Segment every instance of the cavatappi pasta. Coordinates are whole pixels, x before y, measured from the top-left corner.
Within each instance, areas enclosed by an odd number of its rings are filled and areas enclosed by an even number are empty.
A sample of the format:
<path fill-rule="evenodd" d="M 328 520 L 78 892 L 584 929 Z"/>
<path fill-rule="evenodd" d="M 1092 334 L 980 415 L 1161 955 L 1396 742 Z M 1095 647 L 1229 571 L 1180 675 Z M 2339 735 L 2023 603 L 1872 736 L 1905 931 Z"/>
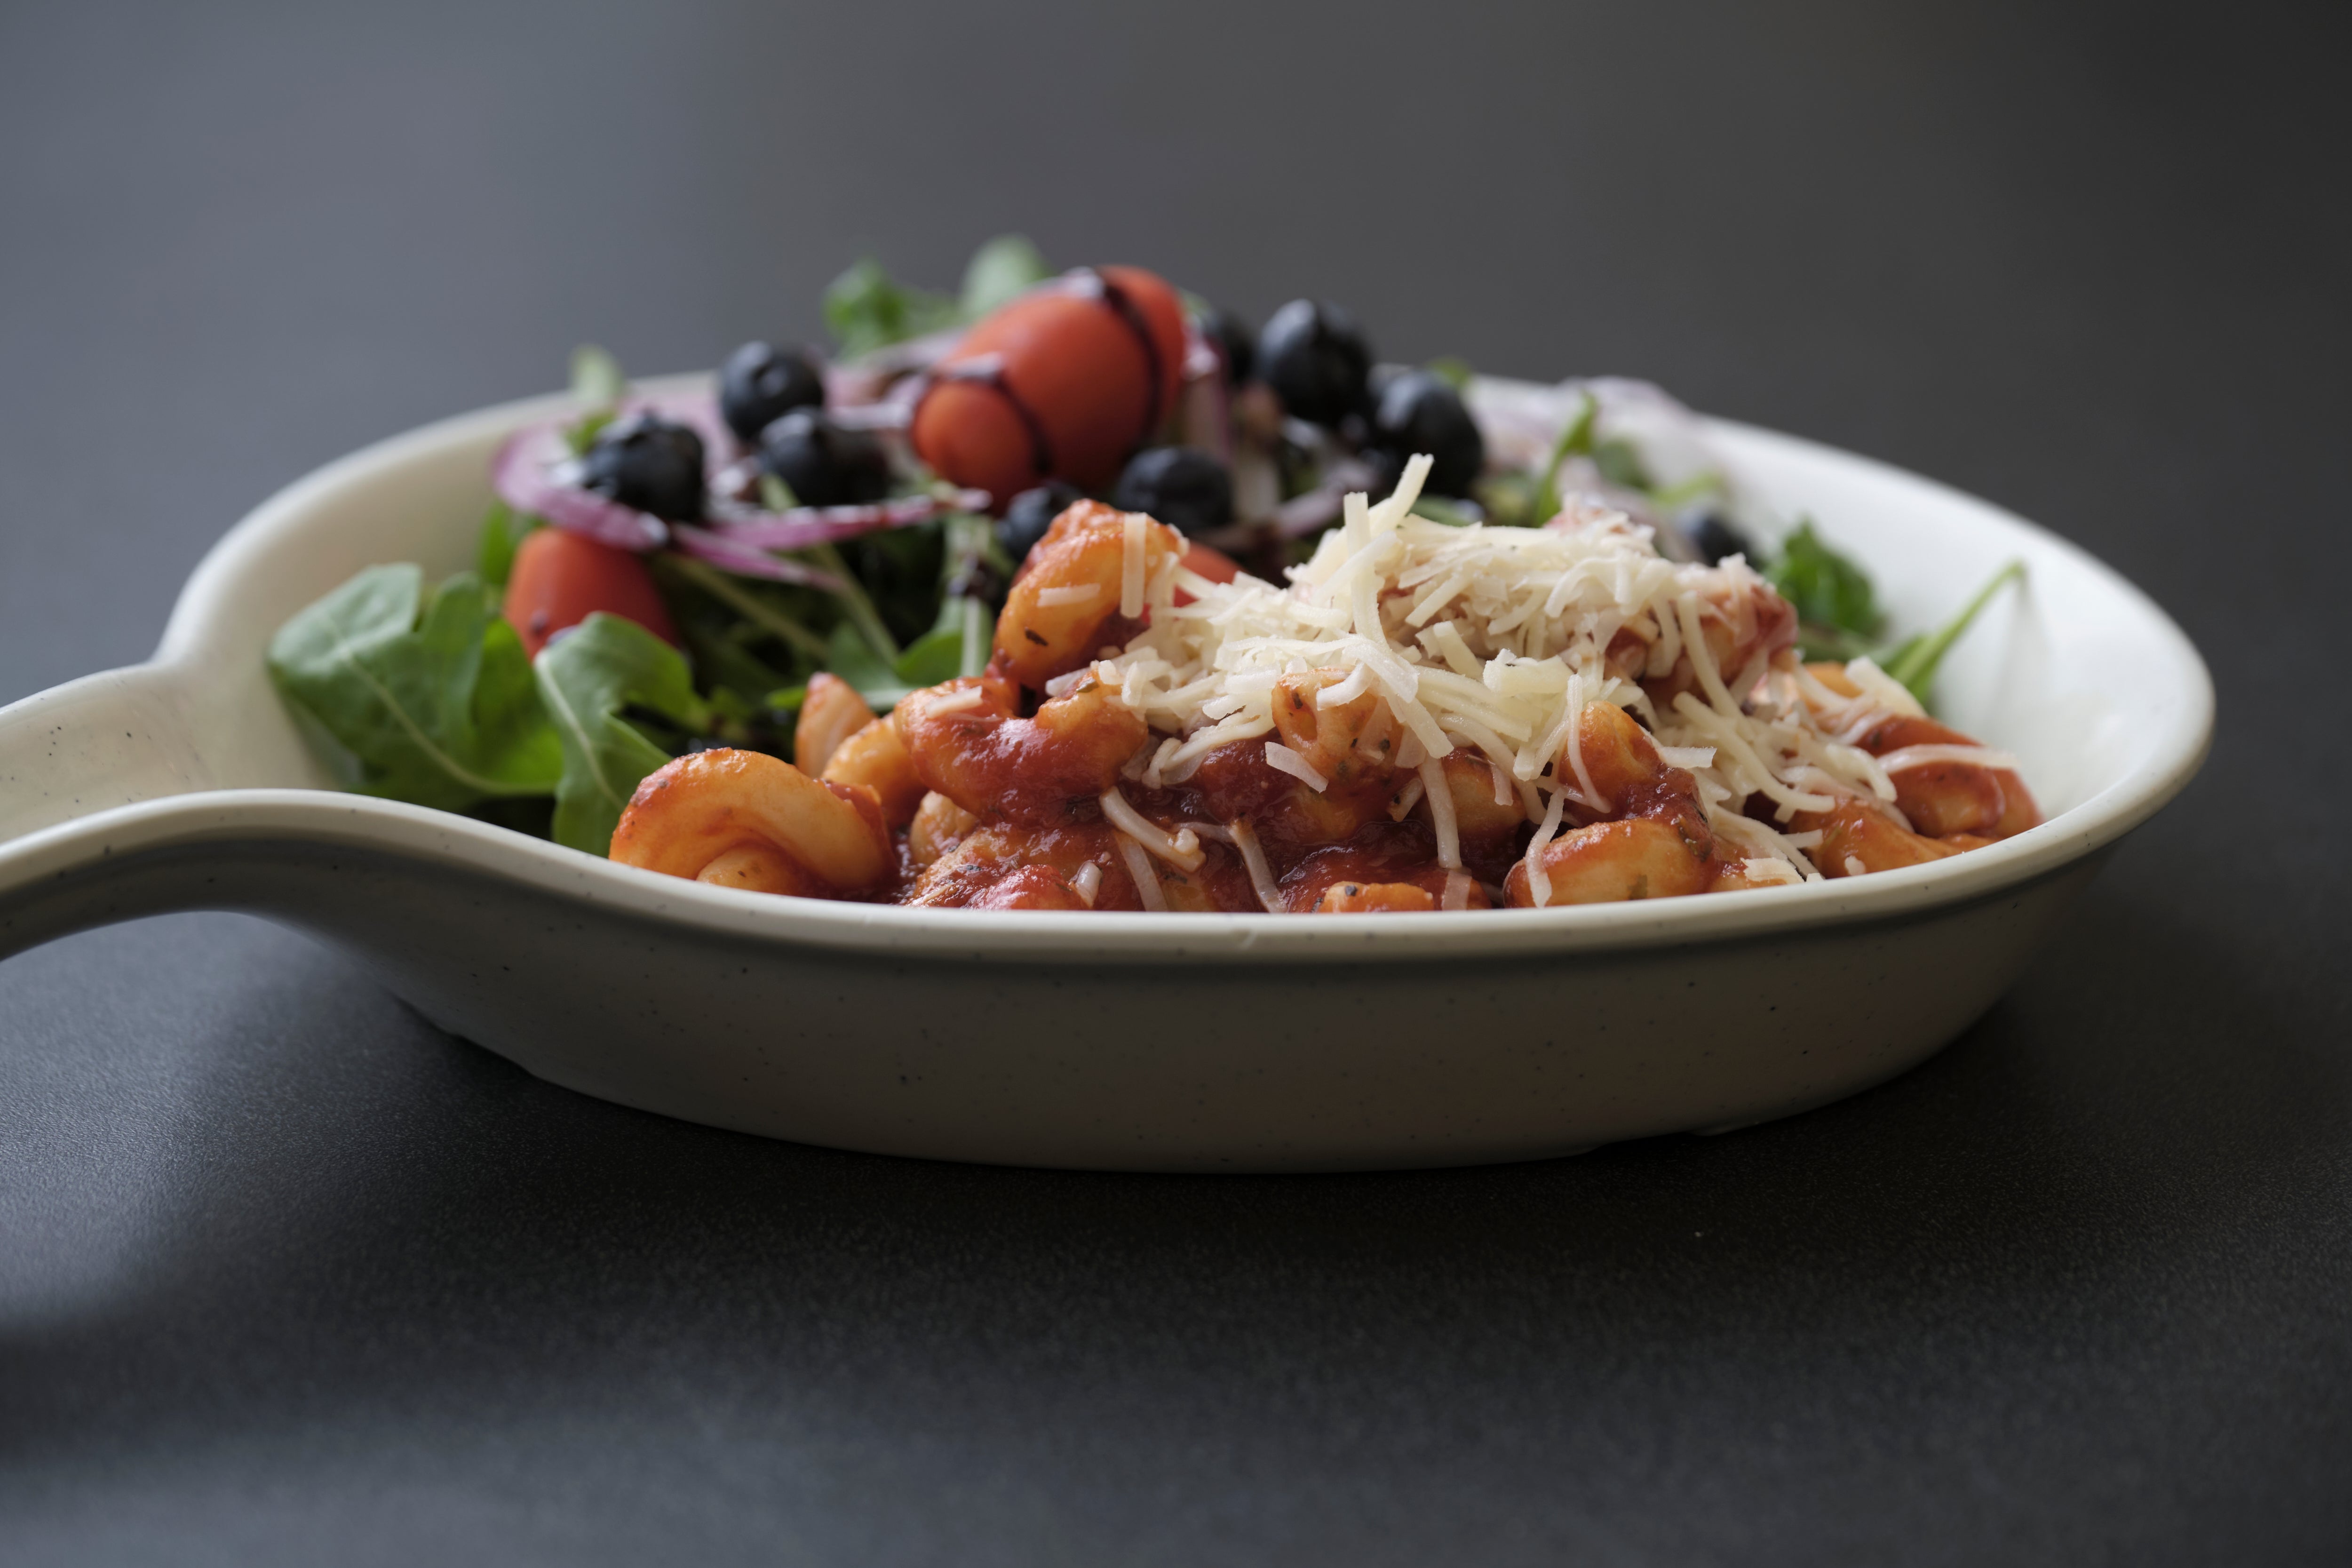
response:
<path fill-rule="evenodd" d="M 1333 913 L 1540 907 L 1754 889 L 1896 868 L 1961 853 L 2034 826 L 2041 816 L 2011 758 L 1937 723 L 1872 662 L 1801 664 L 1795 611 L 1737 555 L 1711 567 L 1668 561 L 1623 513 L 1577 499 L 1544 529 L 1447 525 L 1413 513 L 1428 459 L 1416 458 L 1387 501 L 1349 496 L 1343 519 L 1286 584 L 1207 581 L 1185 570 L 1183 536 L 1146 516 L 1082 500 L 1056 520 L 1008 595 L 987 672 L 915 693 L 878 718 L 841 681 L 818 676 L 799 717 L 795 764 L 755 752 L 713 749 L 680 757 L 644 781 L 611 842 L 616 861 L 734 887 L 796 895 L 990 909 Z"/>

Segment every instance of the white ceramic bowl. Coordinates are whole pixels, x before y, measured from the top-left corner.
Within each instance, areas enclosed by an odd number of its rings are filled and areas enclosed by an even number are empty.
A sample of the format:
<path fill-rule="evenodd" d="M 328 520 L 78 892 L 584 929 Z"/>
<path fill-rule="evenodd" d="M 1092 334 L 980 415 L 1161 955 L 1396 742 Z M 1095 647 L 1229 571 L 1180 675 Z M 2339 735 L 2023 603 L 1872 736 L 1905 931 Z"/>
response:
<path fill-rule="evenodd" d="M 2157 812 L 2196 772 L 2211 733 L 2210 679 L 2180 630 L 2137 590 L 2073 546 L 1990 505 L 1883 465 L 1755 428 L 1713 422 L 1708 433 L 1747 489 L 1789 517 L 1807 512 L 1868 564 L 1900 625 L 1931 625 L 2012 556 L 2031 574 L 1957 649 L 1941 678 L 1942 711 L 1964 731 L 2020 755 L 2051 821 L 2010 841 L 1926 867 L 1822 884 L 1638 904 L 1350 919 L 945 911 L 811 901 L 726 890 L 628 868 L 452 815 L 330 791 L 264 676 L 263 648 L 282 620 L 366 564 L 410 559 L 438 574 L 468 564 L 499 439 L 564 405 L 545 398 L 457 417 L 367 448 L 294 484 L 234 528 L 191 576 L 152 663 L 86 678 L 0 710 L 0 955 L 91 925 L 176 909 L 236 909 L 264 914 L 345 948 L 431 1019 L 554 1082 L 635 1107 L 724 1127 L 842 1148 L 996 1163 L 1127 1169 L 1267 1171 L 1427 1165 L 1537 1158 L 1664 1131 L 1733 1128 L 1824 1103 L 1908 1068 L 1959 1033 L 2007 988 L 2116 838 Z"/>

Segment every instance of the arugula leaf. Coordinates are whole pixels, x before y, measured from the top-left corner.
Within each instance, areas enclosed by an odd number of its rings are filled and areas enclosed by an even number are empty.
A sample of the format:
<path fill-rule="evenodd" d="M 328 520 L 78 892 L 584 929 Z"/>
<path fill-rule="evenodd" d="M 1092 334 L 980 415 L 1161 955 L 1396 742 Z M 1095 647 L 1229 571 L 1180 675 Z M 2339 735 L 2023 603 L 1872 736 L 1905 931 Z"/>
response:
<path fill-rule="evenodd" d="M 964 630 L 961 625 L 942 626 L 912 643 L 892 665 L 892 674 L 910 689 L 919 689 L 954 679 L 962 673 Z M 950 605 L 967 604 L 971 601 L 950 601 Z"/>
<path fill-rule="evenodd" d="M 1862 568 L 1822 541 L 1808 518 L 1783 542 L 1780 553 L 1761 574 L 1798 610 L 1807 657 L 1852 658 L 1880 634 L 1884 622 L 1870 579 Z"/>
<path fill-rule="evenodd" d="M 572 353 L 570 368 L 571 391 L 576 399 L 590 409 L 617 405 L 626 394 L 627 380 L 618 362 L 609 352 L 595 344 L 581 344 Z"/>
<path fill-rule="evenodd" d="M 2000 589 L 2011 582 L 2022 582 L 2025 575 L 2024 562 L 2013 559 L 1991 578 L 1948 623 L 1932 632 L 1915 635 L 1879 656 L 1879 662 L 1885 672 L 1910 690 L 1925 707 L 1934 678 L 1946 654 Z"/>
<path fill-rule="evenodd" d="M 514 559 L 522 540 L 542 524 L 539 518 L 515 511 L 502 500 L 494 500 L 483 525 L 477 546 L 477 574 L 487 584 L 502 590 L 509 579 Z"/>
<path fill-rule="evenodd" d="M 960 318 L 956 303 L 943 296 L 895 284 L 877 260 L 866 257 L 844 272 L 825 289 L 823 303 L 824 315 L 843 358 L 851 358 L 896 342 L 955 325 Z"/>
<path fill-rule="evenodd" d="M 973 678 L 984 672 L 992 654 L 996 615 L 987 601 L 972 596 L 958 596 L 945 601 L 941 607 L 940 632 L 953 631 L 959 640 L 959 659 L 952 677 Z"/>
<path fill-rule="evenodd" d="M 878 530 L 842 542 L 836 547 L 892 638 L 891 643 L 876 645 L 895 658 L 897 648 L 931 628 L 937 617 L 946 569 L 947 527 L 944 520 L 936 519 L 901 528 Z M 836 595 L 825 595 L 830 605 L 846 613 L 849 607 Z"/>
<path fill-rule="evenodd" d="M 709 706 L 696 694 L 684 657 L 667 642 L 628 620 L 599 611 L 547 646 L 533 665 L 538 692 L 561 746 L 561 777 L 555 784 L 554 841 L 600 856 L 607 854 L 613 831 L 639 782 L 670 760 L 669 754 L 623 717 L 624 710 L 639 706 L 693 733 L 708 728 Z"/>
<path fill-rule="evenodd" d="M 490 616 L 481 634 L 481 658 L 471 704 L 475 735 L 492 776 L 515 780 L 515 794 L 545 795 L 561 772 L 561 749 L 552 726 L 538 697 L 531 659 L 515 628 L 497 612 L 497 599 L 489 599 Z M 446 584 L 434 607 L 436 615 L 449 597 Z"/>
<path fill-rule="evenodd" d="M 576 346 L 572 357 L 570 384 L 573 397 L 583 406 L 583 416 L 564 431 L 565 441 L 574 456 L 585 455 L 599 432 L 615 418 L 629 386 L 617 359 L 596 344 Z"/>
<path fill-rule="evenodd" d="M 1424 368 L 1444 380 L 1459 395 L 1465 395 L 1475 374 L 1473 367 L 1467 361 L 1456 356 L 1442 356 L 1428 362 Z"/>
<path fill-rule="evenodd" d="M 1532 515 L 1539 489 L 1530 470 L 1510 470 L 1486 475 L 1475 485 L 1475 499 L 1489 522 L 1503 527 L 1529 527 L 1537 524 Z M 1432 518 L 1442 521 L 1450 520 Z"/>
<path fill-rule="evenodd" d="M 835 279 L 824 293 L 823 312 L 843 358 L 851 358 L 894 343 L 975 321 L 1051 275 L 1045 262 L 1033 243 L 1020 235 L 1004 235 L 987 241 L 976 250 L 967 265 L 959 296 L 954 298 L 899 284 L 872 258 L 864 258 Z"/>
<path fill-rule="evenodd" d="M 835 545 L 828 543 L 811 547 L 806 553 L 816 564 L 830 571 L 841 584 L 835 595 L 841 603 L 845 616 L 885 658 L 895 658 L 900 647 L 860 580 Z"/>
<path fill-rule="evenodd" d="M 1576 417 L 1563 429 L 1540 472 L 1527 516 L 1528 526 L 1542 526 L 1559 512 L 1562 503 L 1557 486 L 1557 469 L 1570 456 L 1592 456 L 1594 442 L 1594 428 L 1599 408 L 1598 398 L 1587 393 Z"/>
<path fill-rule="evenodd" d="M 657 582 L 680 582 L 699 591 L 738 618 L 738 623 L 782 641 L 795 653 L 812 658 L 823 658 L 826 642 L 797 616 L 774 601 L 782 595 L 771 592 L 768 585 L 730 575 L 701 561 L 670 551 L 653 557 Z M 808 599 L 833 603 L 832 596 L 806 590 Z"/>
<path fill-rule="evenodd" d="M 273 637 L 266 661 L 274 682 L 331 767 L 348 786 L 371 795 L 456 811 L 488 798 L 543 795 L 554 786 L 558 765 L 554 737 L 532 694 L 529 661 L 513 629 L 499 616 L 494 594 L 473 574 L 459 574 L 427 595 L 418 565 L 370 567 L 290 618 Z"/>
<path fill-rule="evenodd" d="M 1677 483 L 1651 489 L 1651 499 L 1654 508 L 1666 512 L 1677 512 L 1697 500 L 1709 496 L 1721 496 L 1726 492 L 1727 483 L 1723 475 L 1714 470 L 1703 470 Z"/>
<path fill-rule="evenodd" d="M 1023 235 L 1003 235 L 987 241 L 975 251 L 965 269 L 959 302 L 960 312 L 966 322 L 979 320 L 1051 275 L 1048 267 L 1036 247 Z"/>
<path fill-rule="evenodd" d="M 760 637 L 759 630 L 741 621 L 704 615 L 688 615 L 676 622 L 687 646 L 691 668 L 715 703 L 729 688 L 738 693 L 759 694 L 788 683 L 800 668 L 815 668 L 814 661 L 789 658 L 779 665 L 752 652 L 745 644 Z"/>
<path fill-rule="evenodd" d="M 1464 527 L 1485 521 L 1476 505 L 1454 499 L 1425 493 L 1415 501 L 1413 514 L 1429 521 L 1451 527 Z"/>
<path fill-rule="evenodd" d="M 1613 437 L 1596 441 L 1592 454 L 1594 464 L 1603 479 L 1612 484 L 1631 489 L 1648 491 L 1652 486 L 1652 479 L 1636 447 L 1630 441 Z"/>
<path fill-rule="evenodd" d="M 992 652 L 995 617 L 986 601 L 970 595 L 951 595 L 942 600 L 940 616 L 932 630 L 910 645 L 893 665 L 894 673 L 917 689 L 961 677 L 978 676 L 985 668 Z"/>
<path fill-rule="evenodd" d="M 944 601 L 937 625 L 893 658 L 885 658 L 854 622 L 845 620 L 835 626 L 828 645 L 825 670 L 852 686 L 877 712 L 886 712 L 911 692 L 985 669 L 993 637 L 994 618 L 984 601 L 952 595 Z M 769 693 L 768 704 L 780 709 L 796 709 L 804 699 L 805 687 L 793 687 Z"/>
<path fill-rule="evenodd" d="M 877 651 L 855 625 L 845 620 L 835 626 L 828 645 L 825 669 L 853 687 L 877 712 L 886 711 L 917 687 L 900 678 L 890 662 Z"/>
<path fill-rule="evenodd" d="M 1761 568 L 1763 576 L 1797 608 L 1800 619 L 1800 648 L 1804 658 L 1844 660 L 1867 654 L 1926 706 L 1934 677 L 1945 656 L 2003 585 L 2024 578 L 2023 562 L 2009 562 L 1943 626 L 1883 647 L 1876 642 L 1885 624 L 1870 579 L 1860 566 L 1822 542 L 1808 518 L 1783 543 L 1780 556 Z"/>

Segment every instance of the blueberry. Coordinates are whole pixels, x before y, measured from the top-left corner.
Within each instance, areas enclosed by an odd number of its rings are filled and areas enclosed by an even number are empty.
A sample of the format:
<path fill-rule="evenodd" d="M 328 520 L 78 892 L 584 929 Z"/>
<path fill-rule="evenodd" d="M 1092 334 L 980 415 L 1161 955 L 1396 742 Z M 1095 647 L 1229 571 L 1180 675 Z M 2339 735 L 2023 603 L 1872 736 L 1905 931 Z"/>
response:
<path fill-rule="evenodd" d="M 1433 372 L 1415 369 L 1395 374 L 1385 381 L 1371 423 L 1369 444 L 1392 457 L 1399 464 L 1414 454 L 1427 453 L 1435 459 L 1424 487 L 1435 494 L 1456 497 L 1468 496 L 1484 467 L 1485 448 L 1482 434 L 1453 384 Z"/>
<path fill-rule="evenodd" d="M 1371 363 L 1370 348 L 1349 314 L 1334 305 L 1299 299 L 1284 306 L 1267 321 L 1256 342 L 1256 374 L 1276 392 L 1288 415 L 1315 424 L 1331 426 L 1365 406 Z"/>
<path fill-rule="evenodd" d="M 1113 504 L 1125 510 L 1146 512 L 1160 521 L 1191 535 L 1221 528 L 1233 521 L 1234 509 L 1231 479 L 1224 466 L 1209 454 L 1194 448 L 1170 447 L 1147 449 L 1130 459 L 1114 489 Z"/>
<path fill-rule="evenodd" d="M 583 486 L 621 504 L 671 521 L 694 521 L 704 516 L 706 498 L 703 442 L 691 427 L 659 418 L 649 413 L 638 413 L 613 422 L 599 432 L 583 458 Z"/>
<path fill-rule="evenodd" d="M 1735 554 L 1745 555 L 1751 565 L 1759 562 L 1755 546 L 1742 532 L 1717 513 L 1709 512 L 1685 525 L 1685 532 L 1695 550 L 1710 565 L 1718 563 L 1727 557 Z"/>
<path fill-rule="evenodd" d="M 824 390 L 821 374 L 806 352 L 796 349 L 779 350 L 763 342 L 746 342 L 728 357 L 719 374 L 719 407 L 728 425 L 746 444 L 754 443 L 769 425 L 795 408 L 824 405 Z"/>
<path fill-rule="evenodd" d="M 1235 318 L 1213 307 L 1205 307 L 1195 318 L 1196 328 L 1202 337 L 1218 349 L 1225 368 L 1227 385 L 1237 386 L 1250 379 L 1255 361 L 1255 343 L 1252 336 Z"/>
<path fill-rule="evenodd" d="M 881 500 L 888 492 L 890 478 L 887 455 L 874 435 L 836 425 L 821 408 L 801 407 L 769 424 L 761 434 L 760 459 L 762 467 L 788 485 L 800 505 L 814 507 L 861 504 Z"/>
<path fill-rule="evenodd" d="M 1061 480 L 1049 480 L 1046 484 L 1015 494 L 996 528 L 998 542 L 1017 568 L 1062 511 L 1082 498 L 1081 491 Z"/>

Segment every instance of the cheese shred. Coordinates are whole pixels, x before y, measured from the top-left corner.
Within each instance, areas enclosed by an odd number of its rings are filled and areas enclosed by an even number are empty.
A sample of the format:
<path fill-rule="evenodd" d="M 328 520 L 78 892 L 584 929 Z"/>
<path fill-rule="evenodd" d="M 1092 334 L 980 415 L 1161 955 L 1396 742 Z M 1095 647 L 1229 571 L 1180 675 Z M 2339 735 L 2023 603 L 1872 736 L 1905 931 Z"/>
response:
<path fill-rule="evenodd" d="M 1139 616 L 1145 605 L 1146 573 L 1148 555 L 1148 535 L 1153 522 L 1148 515 L 1139 512 L 1129 512 L 1124 515 L 1123 559 L 1119 614 L 1129 618 Z"/>
<path fill-rule="evenodd" d="M 1150 856 L 1134 838 L 1122 833 L 1116 835 L 1120 856 L 1144 907 L 1152 912 L 1168 912 L 1169 907 Z"/>

